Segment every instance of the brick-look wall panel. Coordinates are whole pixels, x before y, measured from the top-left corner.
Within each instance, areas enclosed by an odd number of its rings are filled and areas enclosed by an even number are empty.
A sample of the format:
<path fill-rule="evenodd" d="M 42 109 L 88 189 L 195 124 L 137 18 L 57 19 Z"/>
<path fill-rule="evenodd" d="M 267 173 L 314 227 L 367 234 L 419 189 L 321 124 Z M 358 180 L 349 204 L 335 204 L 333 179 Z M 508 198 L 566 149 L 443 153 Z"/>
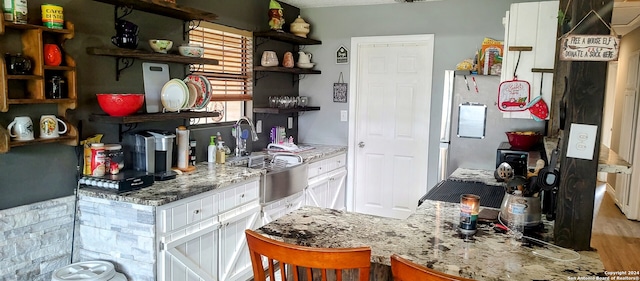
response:
<path fill-rule="evenodd" d="M 70 264 L 72 239 L 73 219 L 75 196 L 60 198 L 17 207 L 0 211 L 0 270 L 0 280 L 10 280 L 49 281 L 54 270 Z"/>
<path fill-rule="evenodd" d="M 78 224 L 82 226 L 76 237 L 76 247 L 74 261 L 105 260 L 113 263 L 117 270 L 125 275 L 129 280 L 152 281 L 156 280 L 155 231 L 155 207 L 113 201 L 105 199 L 82 196 L 78 206 Z"/>

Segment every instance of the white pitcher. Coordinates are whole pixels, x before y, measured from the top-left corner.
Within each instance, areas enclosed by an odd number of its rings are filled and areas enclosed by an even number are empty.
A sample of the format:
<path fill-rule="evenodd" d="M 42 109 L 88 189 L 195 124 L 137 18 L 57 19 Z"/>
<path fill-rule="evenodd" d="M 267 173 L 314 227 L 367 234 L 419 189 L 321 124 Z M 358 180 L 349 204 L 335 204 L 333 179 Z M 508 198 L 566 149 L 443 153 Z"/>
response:
<path fill-rule="evenodd" d="M 299 55 L 298 63 L 307 64 L 311 62 L 312 54 L 310 53 L 306 53 L 302 51 L 298 51 Z"/>

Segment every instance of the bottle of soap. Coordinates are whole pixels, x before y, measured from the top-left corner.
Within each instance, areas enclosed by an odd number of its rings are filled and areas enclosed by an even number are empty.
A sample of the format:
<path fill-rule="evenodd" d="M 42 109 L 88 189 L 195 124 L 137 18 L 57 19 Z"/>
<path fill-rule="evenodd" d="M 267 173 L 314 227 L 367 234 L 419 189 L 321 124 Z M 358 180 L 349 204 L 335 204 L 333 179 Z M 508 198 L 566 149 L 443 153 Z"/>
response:
<path fill-rule="evenodd" d="M 225 157 L 226 157 L 224 145 L 224 141 L 219 141 L 218 144 L 218 146 L 216 150 L 216 163 L 220 164 L 224 164 L 225 162 Z"/>
<path fill-rule="evenodd" d="M 214 136 L 210 136 L 210 142 L 208 146 L 208 155 L 207 153 L 208 158 L 207 162 L 212 163 L 216 162 L 216 146 L 215 141 L 216 137 Z"/>

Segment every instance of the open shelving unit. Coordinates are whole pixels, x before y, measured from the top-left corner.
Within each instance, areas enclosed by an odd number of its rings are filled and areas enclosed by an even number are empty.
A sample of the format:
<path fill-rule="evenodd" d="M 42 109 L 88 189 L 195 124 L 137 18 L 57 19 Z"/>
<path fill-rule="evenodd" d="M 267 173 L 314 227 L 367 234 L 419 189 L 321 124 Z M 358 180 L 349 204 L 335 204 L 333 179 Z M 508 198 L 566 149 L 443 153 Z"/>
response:
<path fill-rule="evenodd" d="M 179 112 L 149 113 L 134 114 L 129 116 L 117 117 L 111 116 L 104 114 L 94 114 L 90 115 L 89 120 L 95 122 L 118 124 L 118 130 L 119 140 L 122 140 L 122 134 L 134 128 L 137 123 L 153 122 L 157 122 L 171 120 L 186 120 L 192 118 L 202 118 L 219 117 L 219 112 L 197 111 L 181 111 Z M 123 126 L 129 127 L 123 130 Z"/>
<path fill-rule="evenodd" d="M 134 10 L 138 10 L 159 15 L 182 20 L 186 22 L 195 21 L 213 21 L 217 19 L 217 15 L 212 13 L 168 2 L 149 0 L 93 0 L 99 2 L 114 5 L 114 21 L 122 17 L 126 16 L 128 12 L 118 18 L 118 9 L 122 8 L 128 11 Z M 203 58 L 181 56 L 181 55 L 156 53 L 147 51 L 126 49 L 122 48 L 110 48 L 90 47 L 86 50 L 89 55 L 109 56 L 115 58 L 115 62 L 116 80 L 118 80 L 122 71 L 132 66 L 135 59 L 146 61 L 163 62 L 190 64 L 209 64 L 213 65 L 218 64 L 218 60 Z M 183 24 L 183 33 L 188 34 L 187 24 Z"/>
<path fill-rule="evenodd" d="M 257 47 L 265 43 L 269 40 L 274 40 L 291 44 L 299 48 L 300 45 L 319 45 L 323 42 L 314 39 L 297 36 L 293 34 L 281 31 L 269 30 L 267 31 L 255 32 L 253 37 L 256 37 L 255 48 L 257 51 Z M 295 83 L 301 79 L 299 75 L 314 74 L 321 74 L 321 70 L 308 69 L 295 67 L 291 68 L 276 66 L 271 67 L 259 66 L 254 66 L 254 71 L 256 74 L 254 78 L 256 85 L 258 81 L 266 76 L 265 72 L 287 73 L 296 75 L 293 79 L 293 83 Z"/>
<path fill-rule="evenodd" d="M 64 49 L 65 41 L 74 37 L 75 31 L 73 23 L 66 21 L 64 29 L 53 29 L 38 25 L 7 22 L 0 16 L 0 35 L 10 32 L 19 34 L 21 41 L 20 53 L 32 60 L 31 74 L 25 75 L 9 75 L 4 57 L 0 57 L 0 112 L 9 112 L 11 106 L 18 105 L 57 104 L 57 116 L 66 122 L 68 129 L 67 133 L 59 137 L 46 139 L 38 138 L 28 141 L 19 141 L 11 140 L 9 133 L 4 127 L 0 127 L 0 153 L 7 153 L 11 147 L 15 147 L 51 143 L 58 143 L 73 146 L 78 144 L 78 133 L 77 128 L 65 120 L 67 110 L 76 108 L 77 104 L 76 71 L 76 64 L 73 58 Z M 46 97 L 46 80 L 54 75 L 63 76 L 66 82 L 66 98 L 52 99 Z M 44 64 L 44 48 L 45 42 L 53 42 L 63 49 L 63 63 L 59 66 L 49 66 Z M 36 130 L 38 121 L 32 117 L 32 121 Z"/>
<path fill-rule="evenodd" d="M 320 107 L 317 107 L 310 106 L 306 107 L 291 108 L 285 109 L 278 108 L 264 107 L 257 107 L 253 109 L 254 114 L 255 113 L 276 114 L 285 114 L 302 112 L 311 111 L 316 111 L 320 110 Z"/>

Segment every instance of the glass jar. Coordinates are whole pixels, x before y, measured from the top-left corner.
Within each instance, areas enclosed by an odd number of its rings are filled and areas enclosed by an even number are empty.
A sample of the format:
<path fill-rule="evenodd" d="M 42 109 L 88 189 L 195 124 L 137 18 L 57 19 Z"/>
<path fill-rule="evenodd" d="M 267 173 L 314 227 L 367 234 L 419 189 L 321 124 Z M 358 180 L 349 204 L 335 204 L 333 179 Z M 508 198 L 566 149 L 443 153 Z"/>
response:
<path fill-rule="evenodd" d="M 53 76 L 47 81 L 46 85 L 47 89 L 46 94 L 47 92 L 47 98 L 54 99 L 60 99 L 65 97 L 65 92 L 64 88 L 66 81 L 60 76 L 55 75 L 57 76 Z"/>
<path fill-rule="evenodd" d="M 105 156 L 106 154 L 105 162 L 105 166 L 107 170 L 107 173 L 114 175 L 119 173 L 124 167 L 124 154 L 122 150 L 122 146 L 119 144 L 110 144 L 105 146 Z"/>

